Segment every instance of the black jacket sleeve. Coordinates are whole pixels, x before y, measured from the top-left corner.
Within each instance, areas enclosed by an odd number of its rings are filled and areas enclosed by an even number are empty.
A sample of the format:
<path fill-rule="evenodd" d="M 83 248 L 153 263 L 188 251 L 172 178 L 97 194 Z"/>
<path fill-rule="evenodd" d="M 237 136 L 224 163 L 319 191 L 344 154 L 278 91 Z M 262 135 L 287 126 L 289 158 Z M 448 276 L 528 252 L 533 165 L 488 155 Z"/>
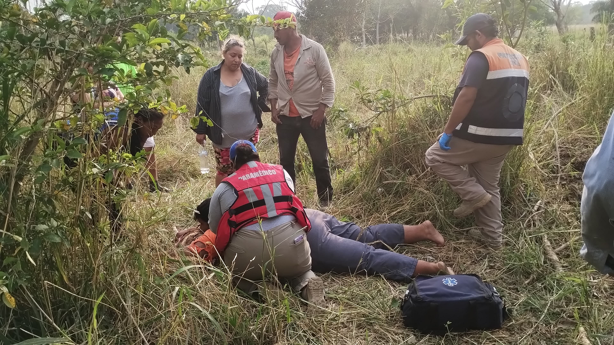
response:
<path fill-rule="evenodd" d="M 193 130 L 198 134 L 205 134 L 209 135 L 210 131 L 210 127 L 199 117 L 203 116 L 209 118 L 208 112 L 209 112 L 211 102 L 210 95 L 210 90 L 213 86 L 213 74 L 211 70 L 208 70 L 201 79 L 198 89 L 196 103 L 196 107 L 195 116 L 199 118 L 199 122 L 197 127 Z"/>
<path fill-rule="evenodd" d="M 268 79 L 264 76 L 254 69 L 256 76 L 257 87 L 258 95 L 258 104 L 260 108 L 263 112 L 270 112 L 271 110 L 267 104 L 268 94 Z"/>

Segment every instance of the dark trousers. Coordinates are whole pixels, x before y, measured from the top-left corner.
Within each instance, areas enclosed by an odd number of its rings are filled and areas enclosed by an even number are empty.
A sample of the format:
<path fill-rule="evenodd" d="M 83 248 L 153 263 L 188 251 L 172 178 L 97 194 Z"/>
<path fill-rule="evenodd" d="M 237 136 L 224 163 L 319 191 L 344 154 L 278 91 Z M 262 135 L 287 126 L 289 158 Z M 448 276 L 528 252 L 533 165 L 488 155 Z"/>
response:
<path fill-rule="evenodd" d="M 364 230 L 355 224 L 349 223 L 331 228 L 314 218 L 311 229 L 307 235 L 311 250 L 312 264 L 312 270 L 317 273 L 366 273 L 370 275 L 381 275 L 387 279 L 405 283 L 409 283 L 412 279 L 418 260 L 401 254 L 386 250 L 384 248 L 393 248 L 403 243 L 404 235 L 403 226 L 398 224 L 383 224 L 368 227 Z"/>
<path fill-rule="evenodd" d="M 311 117 L 304 118 L 298 117 L 279 116 L 282 124 L 278 124 L 276 128 L 279 144 L 280 162 L 283 167 L 290 175 L 296 184 L 295 169 L 295 158 L 299 135 L 302 135 L 307 145 L 311 158 L 316 181 L 317 191 L 320 201 L 328 201 L 332 200 L 333 194 L 328 158 L 328 149 L 326 137 L 326 118 L 318 130 L 310 126 Z"/>

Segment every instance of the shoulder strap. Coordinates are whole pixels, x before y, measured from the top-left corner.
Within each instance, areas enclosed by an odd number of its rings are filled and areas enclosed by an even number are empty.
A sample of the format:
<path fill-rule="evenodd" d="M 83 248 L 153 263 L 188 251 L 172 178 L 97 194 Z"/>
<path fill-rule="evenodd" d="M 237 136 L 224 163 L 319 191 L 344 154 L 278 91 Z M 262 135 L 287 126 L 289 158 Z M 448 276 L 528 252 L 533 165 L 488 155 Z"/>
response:
<path fill-rule="evenodd" d="M 231 216 L 234 215 L 238 215 L 244 212 L 246 212 L 252 210 L 256 208 L 265 206 L 266 204 L 265 200 L 262 200 L 262 199 L 239 207 L 233 210 L 229 210 Z M 272 198 L 275 203 L 284 202 L 290 202 L 290 204 L 293 200 L 292 196 L 277 196 Z"/>

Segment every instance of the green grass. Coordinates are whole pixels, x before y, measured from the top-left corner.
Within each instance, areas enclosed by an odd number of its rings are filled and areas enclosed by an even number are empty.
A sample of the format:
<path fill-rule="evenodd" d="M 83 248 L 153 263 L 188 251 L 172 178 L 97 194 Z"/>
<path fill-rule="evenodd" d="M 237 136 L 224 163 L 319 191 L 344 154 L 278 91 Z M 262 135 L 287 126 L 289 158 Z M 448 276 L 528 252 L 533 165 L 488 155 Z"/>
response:
<path fill-rule="evenodd" d="M 473 225 L 472 220 L 456 220 L 451 215 L 459 200 L 443 181 L 426 168 L 423 152 L 434 142 L 449 114 L 451 96 L 468 52 L 457 47 L 420 45 L 390 45 L 360 49 L 346 43 L 330 54 L 337 84 L 336 108 L 331 111 L 328 135 L 336 198 L 330 214 L 365 225 L 383 222 L 416 223 L 430 218 L 448 241 L 443 249 L 427 244 L 403 246 L 396 250 L 420 259 L 445 261 L 459 273 L 475 273 L 494 283 L 514 312 L 502 330 L 448 335 L 441 337 L 421 335 L 403 327 L 398 306 L 406 286 L 375 277 L 326 274 L 324 278 L 328 305 L 317 313 L 308 313 L 304 305 L 291 292 L 270 290 L 264 305 L 246 298 L 230 287 L 228 269 L 207 267 L 192 259 L 181 260 L 172 244 L 173 226 L 183 228 L 191 225 L 192 208 L 214 191 L 213 175 L 206 177 L 199 174 L 195 142 L 186 117 L 168 121 L 156 140 L 161 183 L 174 189 L 171 194 L 152 195 L 135 188 L 128 211 L 128 240 L 118 246 L 100 248 L 93 259 L 85 258 L 85 242 L 62 256 L 70 284 L 42 284 L 41 291 L 20 291 L 17 311 L 7 316 L 0 334 L 14 334 L 20 327 L 41 336 L 62 336 L 84 344 L 402 344 L 574 344 L 582 326 L 594 344 L 614 343 L 613 281 L 598 274 L 578 257 L 580 242 L 579 206 L 582 168 L 601 137 L 614 102 L 610 87 L 614 84 L 614 53 L 604 40 L 591 43 L 586 40 L 531 36 L 518 48 L 529 57 L 532 70 L 526 144 L 513 150 L 506 160 L 501 179 L 504 220 L 505 247 L 495 254 L 469 240 L 464 232 Z M 353 84 L 358 81 L 369 90 L 388 89 L 397 97 L 443 96 L 416 100 L 379 116 L 369 129 L 353 139 L 346 135 L 349 123 L 362 125 L 375 114 L 362 105 Z M 301 139 L 297 156 L 298 193 L 308 206 L 316 205 L 315 188 L 308 152 Z M 203 71 L 195 70 L 189 76 L 182 73 L 173 88 L 173 98 L 193 110 L 197 86 Z M 264 161 L 277 163 L 277 142 L 273 125 L 266 119 L 258 148 Z M 564 271 L 558 274 L 544 250 L 544 233 L 556 248 L 570 241 L 570 245 L 557 253 Z M 266 72 L 268 56 L 248 53 L 248 62 Z"/>

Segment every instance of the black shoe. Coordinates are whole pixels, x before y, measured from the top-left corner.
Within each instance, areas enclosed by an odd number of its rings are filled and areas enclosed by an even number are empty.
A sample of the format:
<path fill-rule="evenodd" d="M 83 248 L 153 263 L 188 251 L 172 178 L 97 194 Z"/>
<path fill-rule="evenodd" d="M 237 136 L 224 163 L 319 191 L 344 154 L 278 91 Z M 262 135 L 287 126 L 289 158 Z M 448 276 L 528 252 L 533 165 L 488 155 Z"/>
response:
<path fill-rule="evenodd" d="M 319 196 L 319 204 L 321 208 L 326 208 L 330 206 L 331 206 L 333 198 L 333 193 L 332 188 L 328 190 L 320 195 Z"/>
<path fill-rule="evenodd" d="M 149 187 L 149 191 L 153 193 L 154 192 L 159 191 L 164 193 L 170 191 L 169 189 L 165 187 L 160 185 L 157 181 L 150 180 Z"/>

